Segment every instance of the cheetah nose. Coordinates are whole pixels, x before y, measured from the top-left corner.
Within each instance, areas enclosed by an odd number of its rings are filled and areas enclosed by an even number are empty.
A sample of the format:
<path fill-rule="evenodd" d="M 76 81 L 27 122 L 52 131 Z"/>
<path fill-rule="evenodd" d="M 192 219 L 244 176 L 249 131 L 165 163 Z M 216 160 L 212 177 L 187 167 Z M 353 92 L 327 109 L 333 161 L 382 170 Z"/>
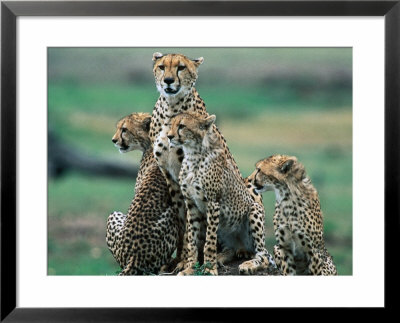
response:
<path fill-rule="evenodd" d="M 112 142 L 115 144 L 117 141 L 117 139 L 112 139 Z"/>
<path fill-rule="evenodd" d="M 170 135 L 166 136 L 170 139 L 168 140 L 172 140 L 174 136 L 172 135 Z"/>
<path fill-rule="evenodd" d="M 169 85 L 173 83 L 174 81 L 174 79 L 172 78 L 165 78 L 164 81 L 167 85 Z"/>

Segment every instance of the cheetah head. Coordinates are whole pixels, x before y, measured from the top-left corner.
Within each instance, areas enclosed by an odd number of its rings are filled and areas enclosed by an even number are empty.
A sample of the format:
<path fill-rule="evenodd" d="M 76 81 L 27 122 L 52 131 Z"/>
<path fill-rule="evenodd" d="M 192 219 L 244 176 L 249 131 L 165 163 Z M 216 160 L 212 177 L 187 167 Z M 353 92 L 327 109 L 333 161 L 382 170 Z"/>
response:
<path fill-rule="evenodd" d="M 171 147 L 195 148 L 201 146 L 206 135 L 210 130 L 216 119 L 215 115 L 206 116 L 193 113 L 182 113 L 172 118 L 171 123 L 170 129 L 167 135 Z"/>
<path fill-rule="evenodd" d="M 138 150 L 145 151 L 150 145 L 149 132 L 151 119 L 151 115 L 146 113 L 133 113 L 118 121 L 116 127 L 117 128 L 116 132 L 112 138 L 112 141 L 122 154 L 133 150 Z"/>
<path fill-rule="evenodd" d="M 192 60 L 181 54 L 170 54 L 164 55 L 160 53 L 153 53 L 153 60 L 154 64 L 153 69 L 157 88 L 161 95 L 169 99 L 174 98 L 182 98 L 189 92 L 194 85 L 197 79 L 197 70 L 204 60 L 202 57 Z"/>
<path fill-rule="evenodd" d="M 305 173 L 304 166 L 298 162 L 296 157 L 283 155 L 273 155 L 257 163 L 255 171 L 249 176 L 249 179 L 259 193 L 276 189 L 281 185 L 286 185 L 292 182 L 302 181 L 305 177 Z"/>

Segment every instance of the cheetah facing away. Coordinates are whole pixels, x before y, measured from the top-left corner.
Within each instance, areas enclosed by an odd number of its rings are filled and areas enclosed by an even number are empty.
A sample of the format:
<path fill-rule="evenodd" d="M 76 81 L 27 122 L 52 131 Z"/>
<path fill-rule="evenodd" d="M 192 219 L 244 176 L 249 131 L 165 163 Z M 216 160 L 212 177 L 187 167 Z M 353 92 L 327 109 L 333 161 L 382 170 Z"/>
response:
<path fill-rule="evenodd" d="M 164 55 L 156 52 L 153 56 L 153 70 L 156 86 L 160 94 L 153 110 L 150 131 L 150 138 L 152 143 L 154 143 L 154 155 L 167 181 L 173 205 L 179 207 L 180 229 L 177 257 L 177 261 L 186 258 L 181 254 L 187 249 L 183 247 L 184 238 L 186 213 L 183 196 L 180 189 L 179 182 L 179 173 L 181 168 L 181 164 L 184 157 L 182 148 L 174 147 L 169 147 L 167 135 L 170 128 L 171 119 L 178 114 L 186 112 L 195 112 L 201 115 L 208 116 L 204 102 L 199 95 L 194 86 L 197 79 L 197 72 L 198 68 L 204 61 L 203 57 L 196 59 L 190 59 L 183 55 L 179 54 L 170 54 Z M 241 175 L 235 161 L 229 151 L 224 138 L 215 125 L 213 125 L 217 135 L 220 139 L 227 159 L 227 166 L 241 178 Z M 235 254 L 241 254 L 234 250 L 225 249 L 220 259 L 222 263 L 227 262 L 232 259 Z M 241 267 L 241 273 L 252 273 L 258 269 L 256 264 L 260 260 L 254 260 L 253 266 Z M 262 205 L 262 200 L 261 195 L 253 191 L 252 185 L 243 180 L 246 184 L 251 195 Z M 181 260 L 175 270 L 183 269 L 184 263 Z M 257 227 L 258 234 L 264 236 L 264 231 Z"/>
<path fill-rule="evenodd" d="M 323 220 L 318 193 L 307 176 L 303 165 L 297 161 L 296 157 L 281 155 L 275 155 L 256 163 L 256 170 L 248 177 L 260 193 L 270 190 L 274 190 L 276 195 L 275 213 L 273 219 L 275 233 L 277 244 L 274 248 L 274 256 L 277 265 L 283 275 L 337 275 L 337 271 L 332 259 L 325 246 L 323 235 Z"/>
<path fill-rule="evenodd" d="M 213 275 L 217 275 L 217 235 L 218 242 L 232 250 L 243 250 L 251 254 L 256 254 L 256 258 L 241 264 L 239 268 L 255 267 L 259 268 L 269 264 L 274 265 L 272 258 L 264 247 L 264 235 L 259 233 L 264 231 L 264 208 L 249 192 L 242 178 L 229 166 L 229 157 L 217 130 L 213 126 L 215 119 L 215 115 L 207 116 L 190 113 L 183 113 L 173 118 L 168 136 L 171 146 L 183 148 L 184 156 L 179 176 L 179 182 L 188 212 L 187 217 L 187 251 L 184 270 L 178 275 L 189 275 L 194 272 L 193 267 L 198 260 L 197 242 L 201 231 L 205 230 L 204 262 L 212 265 L 205 269 Z M 202 223 L 206 223 L 205 228 L 202 228 Z"/>
<path fill-rule="evenodd" d="M 134 113 L 120 120 L 117 125 L 117 130 L 112 140 L 121 153 L 140 149 L 143 153 L 135 187 L 135 194 L 127 214 L 115 212 L 108 217 L 106 241 L 109 249 L 122 269 L 120 275 L 132 275 L 152 273 L 158 273 L 161 267 L 169 262 L 177 244 L 178 228 L 178 211 L 171 203 L 166 182 L 154 158 L 149 136 L 149 129 L 151 118 L 150 114 L 140 113 Z"/>

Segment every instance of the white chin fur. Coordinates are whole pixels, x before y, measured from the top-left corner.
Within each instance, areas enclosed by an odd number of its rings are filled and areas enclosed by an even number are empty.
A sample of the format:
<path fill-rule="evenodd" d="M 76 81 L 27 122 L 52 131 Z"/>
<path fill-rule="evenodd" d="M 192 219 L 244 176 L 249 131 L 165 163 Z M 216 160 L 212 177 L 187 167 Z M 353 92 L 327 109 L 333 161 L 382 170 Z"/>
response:
<path fill-rule="evenodd" d="M 169 147 L 172 148 L 176 148 L 181 146 L 181 144 L 177 142 L 172 142 L 170 139 L 169 142 Z"/>
<path fill-rule="evenodd" d="M 139 148 L 134 146 L 130 146 L 126 149 L 119 148 L 119 152 L 122 153 L 126 153 L 133 150 L 134 150 Z"/>
<path fill-rule="evenodd" d="M 178 94 L 180 93 L 180 89 L 179 88 L 178 92 L 174 93 L 169 93 L 165 91 L 167 89 L 165 88 L 161 85 L 157 85 L 157 89 L 159 93 L 166 97 L 173 97 Z"/>

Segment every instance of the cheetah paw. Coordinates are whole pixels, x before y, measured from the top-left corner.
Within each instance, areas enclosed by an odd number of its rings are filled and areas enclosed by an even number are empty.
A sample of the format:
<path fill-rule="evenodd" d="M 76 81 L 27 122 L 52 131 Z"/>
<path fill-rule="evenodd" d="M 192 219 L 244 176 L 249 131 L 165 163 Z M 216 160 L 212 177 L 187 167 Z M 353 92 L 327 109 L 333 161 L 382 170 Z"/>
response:
<path fill-rule="evenodd" d="M 183 271 L 186 267 L 187 269 L 186 262 L 182 260 L 181 262 L 180 260 L 180 262 L 176 264 L 176 266 L 173 271 L 175 273 Z"/>
<path fill-rule="evenodd" d="M 174 272 L 171 272 L 169 264 L 166 264 L 162 266 L 159 271 L 159 274 L 170 274 Z"/>
<path fill-rule="evenodd" d="M 210 269 L 211 268 L 206 268 L 205 267 L 204 272 L 214 276 L 218 276 L 218 270 L 216 268 Z"/>
<path fill-rule="evenodd" d="M 180 260 L 177 258 L 171 258 L 168 262 L 161 267 L 160 272 L 161 273 L 172 273 L 172 274 L 185 268 L 181 264 L 181 268 L 176 269 L 178 268 L 176 267 L 180 264 Z"/>
<path fill-rule="evenodd" d="M 177 276 L 186 276 L 193 275 L 194 271 L 194 269 L 192 268 L 188 268 L 184 270 L 179 272 Z"/>
<path fill-rule="evenodd" d="M 239 273 L 245 275 L 251 275 L 256 273 L 257 271 L 257 267 L 255 267 L 252 261 L 247 261 L 239 265 Z"/>

